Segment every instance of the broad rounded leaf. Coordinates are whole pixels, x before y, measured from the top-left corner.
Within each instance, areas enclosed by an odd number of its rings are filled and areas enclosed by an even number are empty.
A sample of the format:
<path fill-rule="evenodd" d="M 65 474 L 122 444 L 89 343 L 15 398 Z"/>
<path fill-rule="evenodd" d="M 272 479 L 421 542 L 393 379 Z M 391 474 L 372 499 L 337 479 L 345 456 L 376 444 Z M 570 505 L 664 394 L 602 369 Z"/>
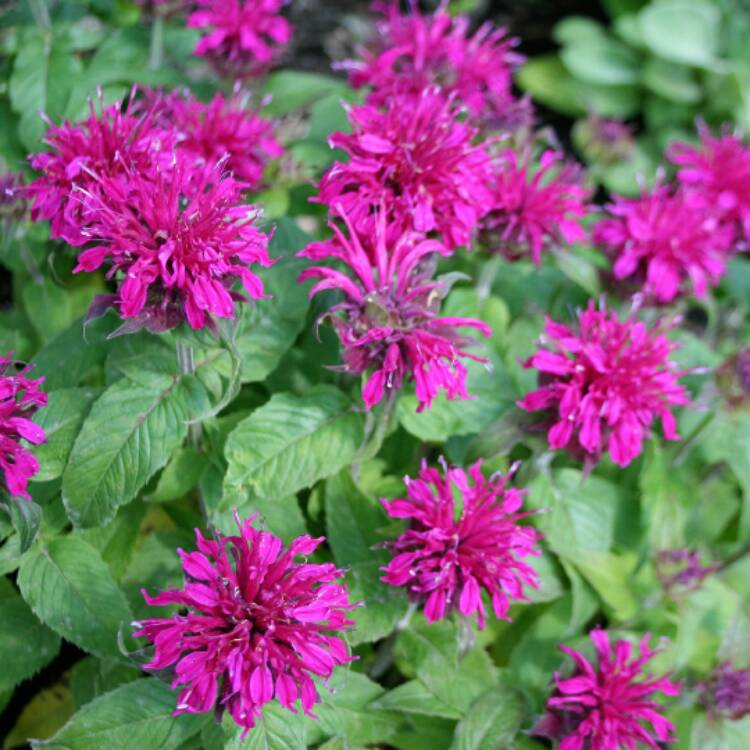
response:
<path fill-rule="evenodd" d="M 117 639 L 121 626 L 128 626 L 133 618 L 124 595 L 113 579 L 108 568 L 97 551 L 77 536 L 65 536 L 56 538 L 32 550 L 23 558 L 18 576 L 18 583 L 24 598 L 40 620 L 71 642 L 97 656 L 120 656 Z"/>
<path fill-rule="evenodd" d="M 63 498 L 69 517 L 78 528 L 102 525 L 113 518 L 118 507 L 130 501 L 156 471 L 165 465 L 173 451 L 178 447 L 187 434 L 187 421 L 208 409 L 208 397 L 205 389 L 194 375 L 176 376 L 143 371 L 138 383 L 125 377 L 111 385 L 94 404 L 76 439 L 63 478 L 62 488 Z"/>
<path fill-rule="evenodd" d="M 199 731 L 209 718 L 206 714 L 184 714 L 176 717 L 172 715 L 175 707 L 176 693 L 165 683 L 155 678 L 145 678 L 128 683 L 95 699 L 81 708 L 60 731 L 49 740 L 33 743 L 34 748 L 49 750 L 122 750 L 144 749 L 174 750 Z"/>
<path fill-rule="evenodd" d="M 273 396 L 269 402 L 238 424 L 228 437 L 225 450 L 228 468 L 224 486 L 229 494 L 243 494 L 249 492 L 264 498 L 284 497 L 310 486 L 319 480 L 335 473 L 352 462 L 363 441 L 363 420 L 361 415 L 354 412 L 349 398 L 336 388 L 329 386 L 316 386 L 303 397 L 284 392 Z"/>
<path fill-rule="evenodd" d="M 577 78 L 588 83 L 611 85 L 632 84 L 638 82 L 640 75 L 640 61 L 638 55 L 627 46 L 609 37 L 603 36 L 585 38 L 567 46 L 561 51 L 561 59 L 566 68 Z"/>
<path fill-rule="evenodd" d="M 648 4 L 639 15 L 643 39 L 652 52 L 670 61 L 700 66 L 708 66 L 714 62 L 719 42 L 721 12 L 717 5 L 706 0 L 664 0 Z"/>

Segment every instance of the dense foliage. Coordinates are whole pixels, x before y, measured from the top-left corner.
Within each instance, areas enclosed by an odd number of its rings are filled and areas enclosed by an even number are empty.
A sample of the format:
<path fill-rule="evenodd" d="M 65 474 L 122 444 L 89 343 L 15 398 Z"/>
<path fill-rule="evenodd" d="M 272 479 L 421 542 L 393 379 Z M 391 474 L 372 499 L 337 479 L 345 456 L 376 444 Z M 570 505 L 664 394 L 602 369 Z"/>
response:
<path fill-rule="evenodd" d="M 288 67 L 294 27 L 282 0 L 31 0 L 0 12 L 3 85 L 0 89 L 0 213 L 6 305 L 0 312 L 0 701 L 9 730 L 4 745 L 73 750 L 238 750 L 242 749 L 559 750 L 746 750 L 750 741 L 750 268 L 750 146 L 732 128 L 747 123 L 745 58 L 726 27 L 734 3 L 703 0 L 610 0 L 616 37 L 592 21 L 575 18 L 558 27 L 561 57 L 526 62 L 519 81 L 543 103 L 586 118 L 573 131 L 594 168 L 587 174 L 562 148 L 531 100 L 514 89 L 523 43 L 489 22 L 478 25 L 445 2 L 430 11 L 375 1 L 360 40 L 329 76 Z M 714 98 L 717 76 L 739 85 L 741 98 Z M 676 129 L 653 131 L 660 110 L 681 112 Z M 649 178 L 635 191 L 630 179 L 640 164 Z"/>

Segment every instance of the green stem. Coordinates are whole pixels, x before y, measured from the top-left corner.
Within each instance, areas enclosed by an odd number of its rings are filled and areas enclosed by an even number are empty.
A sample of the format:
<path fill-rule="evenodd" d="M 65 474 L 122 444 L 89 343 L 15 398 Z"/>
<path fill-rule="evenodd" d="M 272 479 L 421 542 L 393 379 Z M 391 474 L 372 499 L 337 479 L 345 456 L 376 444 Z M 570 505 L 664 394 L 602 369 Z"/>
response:
<path fill-rule="evenodd" d="M 151 29 L 149 56 L 149 60 L 148 65 L 151 70 L 158 70 L 163 65 L 164 47 L 164 18 L 160 13 L 155 13 Z"/>
<path fill-rule="evenodd" d="M 495 254 L 485 263 L 476 286 L 477 295 L 480 302 L 488 298 L 491 294 L 494 281 L 502 265 L 503 261 L 500 255 Z"/>
<path fill-rule="evenodd" d="M 697 439 L 704 430 L 713 420 L 716 415 L 715 410 L 709 410 L 697 424 L 693 428 L 688 435 L 680 444 L 674 455 L 673 464 L 678 465 L 684 460 Z"/>
<path fill-rule="evenodd" d="M 192 347 L 178 340 L 176 346 L 176 351 L 179 370 L 182 375 L 189 375 L 195 373 L 195 359 Z M 194 421 L 190 421 L 188 427 L 188 437 L 190 446 L 196 450 L 200 450 L 202 439 L 202 426 L 200 422 Z M 204 497 L 199 487 L 198 494 L 201 511 L 205 522 L 209 524 L 209 519 Z"/>

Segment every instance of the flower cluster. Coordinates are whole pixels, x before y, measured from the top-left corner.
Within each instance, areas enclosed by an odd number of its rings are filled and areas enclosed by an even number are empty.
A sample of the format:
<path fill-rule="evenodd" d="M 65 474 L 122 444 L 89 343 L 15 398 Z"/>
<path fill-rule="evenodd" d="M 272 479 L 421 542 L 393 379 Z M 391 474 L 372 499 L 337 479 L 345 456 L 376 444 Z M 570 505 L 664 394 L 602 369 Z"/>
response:
<path fill-rule="evenodd" d="M 237 181 L 250 191 L 260 188 L 266 163 L 283 155 L 283 149 L 274 135 L 272 123 L 253 110 L 242 106 L 236 99 L 228 100 L 218 92 L 209 103 L 200 102 L 189 94 L 172 95 L 169 99 L 165 116 L 176 131 L 179 149 L 182 158 L 192 161 L 193 169 L 212 168 L 226 157 L 225 167 Z"/>
<path fill-rule="evenodd" d="M 303 271 L 299 280 L 320 279 L 310 291 L 310 297 L 328 288 L 342 291 L 345 299 L 326 313 L 331 319 L 344 350 L 344 370 L 354 373 L 371 372 L 363 391 L 363 399 L 368 409 L 381 400 L 385 394 L 397 391 L 408 377 L 414 377 L 420 411 L 430 405 L 440 390 L 444 390 L 448 398 L 468 398 L 466 387 L 466 369 L 459 359 L 464 357 L 485 361 L 463 349 L 473 341 L 455 330 L 462 327 L 474 328 L 489 337 L 491 330 L 484 322 L 475 319 L 439 316 L 440 283 L 432 280 L 429 260 L 435 253 L 448 255 L 448 250 L 436 240 L 425 239 L 417 233 L 388 233 L 385 212 L 380 213 L 373 228 L 374 237 L 358 232 L 351 223 L 345 211 L 340 209 L 349 231 L 348 237 L 334 224 L 330 224 L 335 238 L 324 242 L 310 244 L 299 255 L 315 261 L 333 258 L 348 266 L 348 273 L 326 266 L 313 266 Z"/>
<path fill-rule="evenodd" d="M 194 51 L 196 55 L 205 57 L 215 65 L 218 70 L 235 78 L 253 77 L 262 74 L 275 64 L 286 46 L 291 40 L 293 32 L 291 24 L 279 14 L 286 0 L 195 0 L 196 9 L 187 18 L 188 27 L 209 31 L 199 41 Z"/>
<path fill-rule="evenodd" d="M 701 701 L 711 716 L 723 716 L 735 721 L 750 715 L 750 668 L 736 669 L 730 662 L 724 662 L 716 668 L 708 680 L 700 685 Z"/>
<path fill-rule="evenodd" d="M 27 187 L 27 194 L 32 201 L 31 216 L 34 221 L 50 220 L 52 239 L 61 239 L 73 246 L 81 246 L 88 241 L 86 230 L 92 218 L 92 212 L 83 194 L 101 195 L 101 180 L 122 175 L 129 171 L 150 172 L 159 164 L 166 169 L 172 159 L 176 145 L 175 134 L 156 122 L 161 103 L 157 100 L 141 114 L 132 95 L 124 107 L 118 103 L 105 108 L 102 98 L 98 114 L 92 101 L 89 114 L 81 123 L 66 122 L 58 126 L 51 123 L 44 142 L 53 150 L 35 154 L 30 157 L 31 166 L 42 173 Z"/>
<path fill-rule="evenodd" d="M 257 209 L 241 202 L 241 185 L 216 169 L 190 172 L 179 163 L 174 169 L 148 176 L 136 172 L 100 181 L 103 198 L 94 193 L 86 195 L 92 210 L 92 222 L 86 232 L 91 245 L 80 254 L 74 272 L 93 271 L 107 261 L 109 265 L 108 275 L 121 277 L 117 300 L 121 315 L 154 332 L 170 329 L 184 318 L 192 328 L 200 329 L 210 322 L 209 314 L 219 318 L 234 318 L 234 299 L 243 299 L 230 290 L 236 279 L 241 281 L 247 294 L 255 300 L 264 296 L 262 280 L 248 268 L 252 263 L 267 267 L 273 263 L 268 254 L 268 235 L 261 233 L 253 223 L 258 213 Z"/>
<path fill-rule="evenodd" d="M 51 128 L 48 140 L 54 151 L 32 155 L 31 165 L 43 173 L 28 187 L 33 200 L 32 219 L 51 219 L 52 235 L 81 248 L 75 272 L 92 271 L 105 264 L 118 289 L 112 300 L 128 323 L 125 330 L 147 329 L 155 332 L 170 329 L 185 319 L 194 329 L 212 325 L 212 317 L 233 318 L 235 301 L 246 298 L 231 289 L 236 279 L 241 281 L 248 296 L 254 299 L 264 296 L 261 280 L 250 269 L 251 264 L 272 265 L 267 251 L 268 237 L 253 224 L 260 211 L 244 203 L 243 190 L 259 187 L 265 162 L 281 152 L 267 121 L 218 95 L 207 105 L 190 97 L 144 90 L 142 99 L 133 94 L 125 107 L 117 104 L 97 112 L 93 108 L 84 123 Z"/>
<path fill-rule="evenodd" d="M 473 34 L 469 34 L 469 17 L 449 15 L 445 0 L 436 12 L 428 16 L 420 13 L 414 2 L 408 14 L 401 14 L 398 0 L 384 0 L 374 6 L 382 12 L 382 18 L 376 25 L 377 37 L 372 46 L 361 50 L 361 60 L 343 63 L 350 71 L 350 82 L 356 87 L 371 86 L 368 102 L 375 106 L 385 105 L 395 97 L 405 94 L 418 94 L 433 85 L 439 85 L 446 94 L 454 94 L 475 119 L 505 121 L 516 105 L 512 92 L 512 72 L 524 59 L 513 51 L 519 40 L 507 36 L 505 30 L 486 23 Z"/>
<path fill-rule="evenodd" d="M 371 232 L 378 206 L 386 205 L 389 223 L 404 231 L 415 230 L 424 234 L 438 232 L 450 249 L 469 244 L 473 233 L 490 204 L 492 196 L 488 186 L 492 175 L 491 159 L 485 144 L 473 145 L 477 130 L 459 119 L 453 99 L 448 99 L 435 87 L 429 87 L 412 96 L 393 97 L 381 108 L 369 105 L 351 108 L 348 115 L 354 131 L 350 134 L 336 133 L 330 137 L 331 146 L 342 149 L 350 156 L 347 162 L 334 164 L 320 181 L 317 200 L 327 206 L 336 214 L 341 205 L 358 231 Z"/>
<path fill-rule="evenodd" d="M 595 666 L 581 653 L 564 645 L 560 648 L 574 661 L 575 670 L 568 679 L 555 674 L 556 691 L 547 704 L 547 713 L 535 730 L 537 734 L 560 740 L 559 750 L 635 750 L 642 746 L 657 750 L 662 746 L 658 743 L 673 741 L 675 728 L 661 713 L 661 706 L 651 697 L 658 692 L 671 697 L 679 694 L 681 685 L 667 678 L 643 674 L 643 667 L 656 653 L 648 647 L 649 635 L 640 641 L 640 655 L 633 657 L 631 644 L 623 639 L 612 644 L 607 632 L 597 628 L 589 634 L 597 652 L 598 662 Z"/>
<path fill-rule="evenodd" d="M 186 581 L 182 589 L 169 590 L 152 597 L 143 592 L 149 605 L 178 605 L 183 611 L 170 617 L 149 619 L 136 624 L 135 636 L 148 638 L 155 646 L 154 657 L 145 667 L 154 670 L 174 669 L 173 687 L 181 687 L 176 714 L 226 710 L 247 733 L 261 716 L 261 708 L 275 698 L 282 706 L 294 712 L 298 699 L 308 716 L 319 698 L 312 675 L 328 679 L 336 666 L 352 661 L 344 641 L 334 633 L 354 624 L 346 615 L 354 608 L 340 579 L 344 573 L 330 563 L 317 564 L 296 562 L 295 557 L 311 555 L 324 539 L 299 536 L 284 550 L 282 541 L 271 533 L 254 529 L 255 515 L 243 522 L 235 515 L 240 535 L 207 539 L 196 529 L 197 552 L 179 550 Z"/>
<path fill-rule="evenodd" d="M 485 241 L 490 250 L 496 250 L 511 260 L 530 253 L 532 261 L 537 265 L 541 262 L 542 250 L 552 244 L 577 242 L 587 239 L 579 220 L 587 214 L 586 202 L 590 193 L 580 183 L 580 169 L 571 163 L 558 166 L 563 157 L 558 153 L 549 150 L 543 153 L 536 168 L 532 164 L 530 153 L 523 159 L 509 149 L 502 154 L 500 165 L 495 171 L 492 188 L 491 210 L 484 219 Z"/>
<path fill-rule="evenodd" d="M 644 323 L 631 318 L 620 321 L 615 312 L 596 308 L 592 301 L 580 315 L 576 331 L 548 318 L 545 328 L 545 345 L 524 364 L 541 372 L 540 388 L 526 395 L 517 405 L 527 411 L 546 410 L 549 414 L 548 440 L 552 449 L 568 448 L 574 455 L 582 454 L 595 462 L 606 448 L 616 465 L 626 466 L 641 453 L 643 443 L 656 417 L 662 421 L 665 439 L 678 440 L 675 418 L 669 407 L 689 404 L 687 392 L 678 381 L 679 375 L 668 358 L 675 347 L 658 326 L 650 328 Z"/>
<path fill-rule="evenodd" d="M 678 180 L 687 195 L 691 206 L 698 210 L 709 210 L 717 213 L 719 218 L 735 227 L 739 235 L 744 237 L 745 244 L 750 243 L 750 147 L 744 145 L 739 136 L 728 134 L 716 138 L 705 126 L 700 126 L 701 147 L 696 147 L 683 143 L 675 144 L 669 151 L 670 160 L 679 167 Z"/>
<path fill-rule="evenodd" d="M 509 477 L 494 475 L 486 480 L 479 461 L 470 467 L 468 474 L 459 468 L 444 466 L 444 474 L 424 463 L 417 479 L 405 478 L 407 497 L 382 502 L 391 517 L 409 519 L 409 528 L 389 546 L 396 555 L 384 570 L 383 581 L 391 585 L 406 587 L 412 599 L 425 602 L 424 613 L 428 622 L 435 622 L 454 609 L 466 616 L 475 616 L 481 629 L 485 626 L 486 612 L 481 593 L 484 589 L 490 597 L 495 617 L 507 620 L 510 599 L 525 600 L 523 586 L 538 588 L 539 582 L 535 571 L 522 558 L 541 554 L 536 546 L 541 535 L 532 527 L 517 524 L 527 513 L 519 512 L 523 501 L 523 491 L 506 485 Z"/>
<path fill-rule="evenodd" d="M 645 293 L 662 303 L 671 301 L 681 293 L 688 282 L 698 298 L 705 296 L 709 286 L 715 286 L 724 274 L 727 260 L 734 249 L 734 230 L 732 225 L 721 221 L 717 215 L 706 207 L 700 208 L 689 200 L 684 192 L 665 186 L 660 186 L 636 199 L 628 199 L 617 196 L 607 208 L 609 217 L 598 224 L 594 232 L 594 241 L 604 247 L 614 259 L 613 272 L 617 279 L 634 278 Z"/>
<path fill-rule="evenodd" d="M 19 496 L 31 500 L 27 487 L 29 479 L 38 472 L 40 467 L 37 458 L 23 445 L 22 440 L 37 445 L 45 442 L 45 431 L 30 419 L 37 410 L 47 404 L 47 395 L 38 389 L 45 378 L 31 379 L 27 377 L 30 366 L 16 373 L 12 357 L 0 357 L 0 467 L 3 471 L 7 490 L 11 496 Z"/>

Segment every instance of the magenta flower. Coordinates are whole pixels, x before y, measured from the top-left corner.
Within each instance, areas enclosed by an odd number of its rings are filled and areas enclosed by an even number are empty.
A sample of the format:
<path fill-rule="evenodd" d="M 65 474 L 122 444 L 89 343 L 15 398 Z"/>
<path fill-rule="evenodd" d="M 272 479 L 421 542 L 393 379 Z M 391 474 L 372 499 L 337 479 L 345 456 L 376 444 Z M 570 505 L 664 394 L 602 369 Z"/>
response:
<path fill-rule="evenodd" d="M 447 94 L 454 94 L 473 116 L 484 119 L 504 119 L 515 104 L 512 91 L 512 71 L 523 61 L 523 57 L 512 51 L 519 40 L 507 37 L 505 29 L 496 29 L 489 23 L 482 25 L 473 35 L 469 34 L 470 19 L 465 16 L 451 16 L 447 11 L 445 1 L 433 15 L 422 15 L 414 2 L 410 13 L 402 15 L 397 0 L 375 3 L 384 16 L 377 26 L 378 37 L 372 48 L 360 50 L 363 60 L 346 62 L 343 66 L 350 70 L 350 81 L 354 87 L 372 86 L 367 102 L 375 106 L 385 105 L 395 96 L 418 93 L 434 84 L 440 85 Z"/>
<path fill-rule="evenodd" d="M 272 123 L 253 110 L 242 108 L 237 101 L 228 101 L 218 92 L 209 104 L 205 104 L 188 95 L 170 97 L 171 114 L 179 139 L 179 148 L 183 154 L 194 161 L 196 167 L 213 166 L 227 155 L 226 168 L 234 178 L 251 190 L 257 190 L 261 185 L 265 165 L 272 159 L 282 156 L 283 149 L 274 136 Z"/>
<path fill-rule="evenodd" d="M 45 140 L 53 151 L 30 155 L 31 167 L 43 173 L 27 187 L 27 195 L 34 201 L 31 210 L 32 221 L 49 220 L 51 224 L 51 236 L 74 246 L 84 245 L 88 240 L 85 230 L 92 219 L 78 191 L 97 193 L 101 188 L 101 178 L 124 174 L 130 170 L 151 171 L 157 163 L 167 167 L 173 156 L 174 136 L 169 129 L 157 125 L 155 116 L 159 108 L 158 98 L 149 110 L 138 117 L 132 97 L 124 108 L 120 103 L 104 108 L 102 101 L 98 115 L 91 102 L 89 115 L 83 122 L 73 125 L 67 122 L 57 127 L 51 123 Z"/>
<path fill-rule="evenodd" d="M 349 238 L 331 223 L 335 237 L 328 241 L 309 244 L 299 255 L 312 260 L 335 259 L 348 266 L 348 273 L 325 266 L 314 266 L 302 271 L 299 282 L 312 278 L 320 279 L 309 292 L 310 297 L 324 290 L 335 289 L 344 293 L 344 300 L 331 308 L 323 317 L 330 317 L 344 350 L 344 371 L 355 373 L 371 372 L 363 391 L 363 399 L 368 410 L 386 394 L 394 394 L 409 377 L 415 380 L 419 411 L 429 407 L 441 388 L 449 398 L 469 398 L 466 388 L 466 369 L 459 359 L 465 357 L 484 362 L 482 358 L 467 353 L 464 349 L 473 339 L 459 335 L 455 329 L 461 327 L 475 328 L 488 337 L 492 331 L 483 321 L 467 318 L 438 316 L 442 284 L 430 279 L 429 260 L 434 253 L 448 254 L 447 247 L 434 240 L 427 240 L 413 233 L 387 234 L 384 213 L 379 214 L 372 235 L 359 232 L 352 226 L 345 211 L 339 208 L 349 231 Z"/>
<path fill-rule="evenodd" d="M 181 687 L 175 714 L 227 710 L 246 734 L 261 716 L 263 706 L 275 698 L 281 705 L 296 714 L 295 703 L 300 699 L 304 713 L 315 718 L 312 709 L 319 698 L 312 674 L 329 680 L 336 666 L 352 661 L 342 638 L 332 634 L 354 624 L 346 614 L 357 605 L 350 603 L 340 570 L 331 563 L 315 564 L 294 562 L 295 556 L 312 554 L 324 539 L 299 536 L 285 550 L 278 536 L 253 528 L 254 515 L 242 523 L 235 513 L 241 536 L 220 536 L 208 541 L 196 528 L 197 551 L 188 553 L 178 548 L 185 574 L 184 588 L 168 590 L 152 598 L 143 590 L 148 605 L 179 605 L 184 611 L 167 618 L 152 618 L 136 624 L 135 637 L 147 637 L 155 646 L 155 655 L 144 668 L 158 670 L 173 668 L 173 688 Z"/>
<path fill-rule="evenodd" d="M 613 203 L 607 207 L 610 216 L 599 223 L 594 230 L 593 241 L 603 246 L 614 257 L 613 273 L 618 280 L 632 277 L 643 286 L 644 292 L 662 303 L 669 302 L 685 291 L 689 281 L 695 295 L 700 298 L 706 295 L 709 286 L 715 286 L 725 273 L 727 261 L 733 251 L 734 231 L 731 224 L 721 222 L 711 211 L 694 206 L 687 200 L 684 193 L 661 186 L 635 200 L 616 196 Z"/>
<path fill-rule="evenodd" d="M 36 445 L 46 442 L 44 429 L 29 419 L 37 410 L 47 404 L 47 395 L 39 390 L 43 377 L 33 380 L 25 376 L 32 367 L 27 367 L 15 374 L 12 358 L 8 357 L 0 357 L 0 467 L 3 471 L 6 487 L 11 496 L 19 496 L 31 500 L 27 487 L 29 479 L 39 471 L 40 465 L 35 456 L 24 446 L 23 441 Z"/>
<path fill-rule="evenodd" d="M 135 172 L 122 177 L 101 179 L 95 192 L 82 194 L 93 218 L 86 235 L 92 245 L 80 254 L 74 272 L 93 271 L 108 262 L 108 276 L 118 279 L 117 302 L 122 318 L 133 319 L 134 326 L 159 331 L 174 327 L 184 318 L 192 328 L 201 328 L 211 321 L 209 317 L 234 318 L 234 301 L 245 298 L 231 291 L 232 284 L 240 279 L 248 296 L 256 300 L 265 296 L 261 279 L 248 267 L 255 263 L 268 268 L 272 263 L 267 250 L 269 236 L 259 231 L 254 222 L 260 213 L 256 208 L 242 202 L 241 185 L 229 177 L 222 177 L 218 167 L 192 172 L 179 162 L 171 171 L 156 173 L 152 179 Z"/>
<path fill-rule="evenodd" d="M 615 312 L 604 308 L 597 310 L 591 300 L 586 310 L 579 314 L 579 326 L 575 331 L 548 318 L 545 327 L 545 347 L 532 356 L 524 365 L 539 370 L 541 387 L 525 396 L 517 405 L 527 411 L 549 411 L 548 441 L 552 450 L 567 448 L 575 455 L 582 453 L 590 460 L 597 461 L 605 448 L 616 464 L 624 468 L 641 453 L 643 440 L 647 438 L 655 418 L 660 418 L 666 440 L 678 440 L 676 422 L 670 407 L 689 404 L 688 393 L 678 381 L 680 375 L 668 358 L 675 346 L 658 326 L 648 328 L 645 323 L 630 318 L 620 322 Z"/>
<path fill-rule="evenodd" d="M 670 148 L 668 154 L 671 161 L 679 166 L 678 179 L 688 194 L 691 205 L 718 212 L 722 219 L 736 225 L 739 234 L 743 234 L 746 243 L 750 242 L 750 147 L 745 146 L 737 135 L 725 134 L 715 138 L 707 127 L 703 126 L 699 128 L 702 143 L 699 148 L 686 143 L 677 143 Z"/>
<path fill-rule="evenodd" d="M 191 13 L 186 21 L 189 28 L 208 29 L 207 34 L 201 38 L 193 54 L 206 57 L 222 71 L 234 77 L 253 77 L 266 72 L 278 59 L 286 46 L 291 40 L 293 32 L 291 24 L 279 14 L 286 0 L 194 0 L 198 9 Z"/>
<path fill-rule="evenodd" d="M 417 95 L 391 98 L 382 110 L 372 106 L 353 107 L 348 111 L 353 133 L 336 133 L 330 137 L 330 146 L 341 148 L 351 157 L 347 163 L 335 163 L 321 179 L 317 201 L 327 205 L 336 213 L 340 204 L 359 232 L 373 232 L 374 216 L 382 203 L 389 208 L 389 224 L 424 233 L 437 231 L 450 249 L 469 244 L 479 221 L 489 208 L 492 195 L 489 189 L 492 172 L 490 156 L 484 144 L 472 145 L 477 130 L 458 119 L 455 106 L 434 88 L 429 88 Z"/>
<path fill-rule="evenodd" d="M 387 513 L 392 517 L 409 519 L 409 528 L 389 546 L 396 554 L 384 570 L 383 581 L 394 586 L 405 586 L 414 601 L 425 601 L 424 614 L 429 623 L 435 622 L 455 610 L 468 617 L 475 616 L 481 629 L 486 624 L 486 611 L 481 595 L 482 588 L 488 593 L 496 617 L 508 620 L 510 600 L 527 600 L 523 590 L 524 585 L 539 588 L 536 571 L 522 559 L 541 554 L 536 545 L 541 536 L 533 527 L 519 525 L 518 521 L 531 513 L 521 513 L 524 491 L 505 486 L 512 473 L 504 477 L 496 474 L 486 480 L 482 473 L 480 460 L 470 467 L 468 475 L 461 469 L 443 464 L 444 475 L 424 462 L 418 479 L 405 478 L 408 497 L 382 501 Z M 459 509 L 455 506 L 457 493 L 461 497 Z"/>
<path fill-rule="evenodd" d="M 725 662 L 718 666 L 708 680 L 700 685 L 701 701 L 712 717 L 724 716 L 734 721 L 739 720 L 750 714 L 750 668 L 740 669 L 734 668 L 731 663 Z"/>
<path fill-rule="evenodd" d="M 637 750 L 642 746 L 657 750 L 661 749 L 661 743 L 674 741 L 674 725 L 661 714 L 663 708 L 651 697 L 657 692 L 671 697 L 679 694 L 681 685 L 666 678 L 643 673 L 643 666 L 656 654 L 648 647 L 649 635 L 640 641 L 640 656 L 633 657 L 631 644 L 625 640 L 618 641 L 612 646 L 607 631 L 596 628 L 589 635 L 596 648 L 598 662 L 596 666 L 587 660 L 583 654 L 566 646 L 559 647 L 574 660 L 575 666 L 574 674 L 565 680 L 557 673 L 555 678 L 557 689 L 547 704 L 548 712 L 534 733 L 559 740 L 559 750 Z"/>
<path fill-rule="evenodd" d="M 509 148 L 503 154 L 494 178 L 491 211 L 483 220 L 487 241 L 492 243 L 490 249 L 495 250 L 495 243 L 501 243 L 497 250 L 511 260 L 529 254 L 536 265 L 540 264 L 542 251 L 549 246 L 564 243 L 572 244 L 587 239 L 579 220 L 587 214 L 586 202 L 591 193 L 580 184 L 580 170 L 576 165 L 568 164 L 558 165 L 563 155 L 548 150 L 542 154 L 538 169 L 532 166 L 530 153 L 522 159 Z"/>

